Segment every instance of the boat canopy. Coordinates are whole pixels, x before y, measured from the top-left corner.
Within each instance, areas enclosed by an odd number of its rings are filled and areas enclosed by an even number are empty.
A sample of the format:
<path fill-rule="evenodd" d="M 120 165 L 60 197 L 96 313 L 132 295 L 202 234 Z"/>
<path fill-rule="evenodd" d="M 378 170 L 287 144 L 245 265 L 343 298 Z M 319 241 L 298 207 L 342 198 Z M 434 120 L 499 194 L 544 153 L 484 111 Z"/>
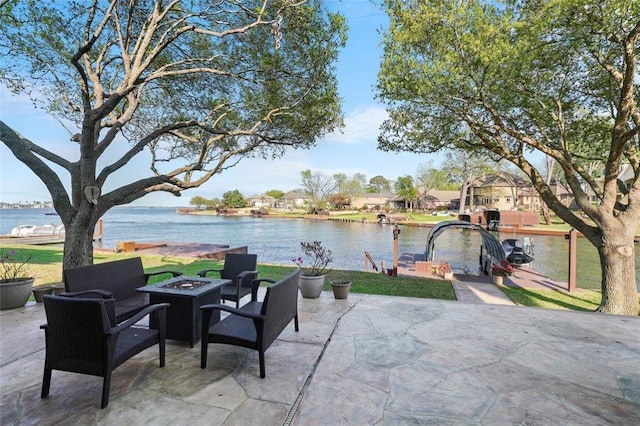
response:
<path fill-rule="evenodd" d="M 449 221 L 442 221 L 435 225 L 430 231 L 427 237 L 427 241 L 425 255 L 426 260 L 433 260 L 435 241 L 444 231 L 451 229 L 469 229 L 476 230 L 481 234 L 483 251 L 482 255 L 486 257 L 490 257 L 493 263 L 500 264 L 506 259 L 504 250 L 500 241 L 490 232 L 478 225 L 466 221 L 454 220 Z"/>

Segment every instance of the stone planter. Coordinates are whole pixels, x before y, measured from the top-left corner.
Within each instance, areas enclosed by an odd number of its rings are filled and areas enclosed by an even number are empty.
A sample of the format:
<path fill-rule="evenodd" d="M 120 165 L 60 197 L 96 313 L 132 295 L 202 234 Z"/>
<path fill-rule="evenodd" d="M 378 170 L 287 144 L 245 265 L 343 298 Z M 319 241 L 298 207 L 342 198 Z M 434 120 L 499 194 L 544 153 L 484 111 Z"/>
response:
<path fill-rule="evenodd" d="M 43 286 L 38 286 L 34 287 L 32 291 L 36 302 L 39 303 L 43 303 L 43 296 L 46 294 L 52 294 L 53 290 L 51 286 L 47 285 Z"/>
<path fill-rule="evenodd" d="M 51 286 L 52 290 L 54 295 L 57 295 L 61 293 L 65 292 L 65 284 L 63 283 L 57 283 L 52 285 Z"/>
<path fill-rule="evenodd" d="M 26 278 L 21 280 L 9 281 L 4 281 L 0 282 L 0 310 L 16 309 L 24 306 L 28 300 L 33 287 L 34 278 Z"/>
<path fill-rule="evenodd" d="M 348 295 L 351 285 L 351 281 L 343 281 L 337 280 L 335 281 L 331 281 L 332 288 L 335 299 L 347 299 Z"/>
<path fill-rule="evenodd" d="M 453 278 L 453 272 L 445 272 L 443 275 L 443 279 L 446 280 L 452 280 Z"/>
<path fill-rule="evenodd" d="M 501 275 L 494 275 L 492 276 L 493 280 L 493 283 L 497 285 L 503 285 L 503 276 Z"/>
<path fill-rule="evenodd" d="M 324 284 L 325 279 L 325 275 L 315 276 L 310 276 L 300 275 L 298 284 L 301 293 L 304 298 L 318 298 L 322 291 Z"/>

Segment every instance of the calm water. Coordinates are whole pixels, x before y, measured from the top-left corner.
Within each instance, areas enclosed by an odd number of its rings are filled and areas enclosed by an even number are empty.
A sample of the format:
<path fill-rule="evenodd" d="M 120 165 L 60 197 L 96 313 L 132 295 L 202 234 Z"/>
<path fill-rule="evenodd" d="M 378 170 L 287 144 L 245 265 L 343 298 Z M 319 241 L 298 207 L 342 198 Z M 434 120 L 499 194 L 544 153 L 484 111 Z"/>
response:
<path fill-rule="evenodd" d="M 153 242 L 161 241 L 227 244 L 231 246 L 247 246 L 250 252 L 258 254 L 260 262 L 270 263 L 291 264 L 291 259 L 301 255 L 299 242 L 319 240 L 334 252 L 334 268 L 362 270 L 364 266 L 364 252 L 368 251 L 379 266 L 381 260 L 391 267 L 393 248 L 392 226 L 384 225 L 291 219 L 178 215 L 173 208 L 121 207 L 110 210 L 103 218 L 104 225 L 102 247 L 113 248 L 120 241 Z M 447 260 L 455 271 L 477 272 L 481 240 L 477 232 L 462 230 L 449 230 L 436 239 L 435 260 Z M 562 237 L 546 236 L 533 236 L 535 261 L 533 265 L 542 274 L 561 281 L 567 281 L 568 242 Z M 60 218 L 44 214 L 52 210 L 32 209 L 0 209 L 0 234 L 8 234 L 13 227 L 21 225 L 61 224 Z M 600 288 L 600 268 L 596 251 L 584 238 L 578 238 L 578 285 L 583 288 Z M 400 226 L 399 253 L 424 253 L 427 235 L 430 228 L 422 227 Z M 500 240 L 522 236 L 504 233 L 497 236 Z M 636 245 L 636 270 L 640 264 L 640 251 Z"/>

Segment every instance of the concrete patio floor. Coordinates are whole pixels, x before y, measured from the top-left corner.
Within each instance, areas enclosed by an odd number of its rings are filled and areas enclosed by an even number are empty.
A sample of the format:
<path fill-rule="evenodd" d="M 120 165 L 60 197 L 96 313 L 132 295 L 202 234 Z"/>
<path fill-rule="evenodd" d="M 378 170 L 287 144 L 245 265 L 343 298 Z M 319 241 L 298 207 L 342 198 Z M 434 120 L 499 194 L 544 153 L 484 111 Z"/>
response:
<path fill-rule="evenodd" d="M 194 347 L 168 340 L 166 367 L 158 368 L 157 348 L 150 348 L 114 371 L 109 407 L 99 409 L 102 378 L 54 371 L 49 398 L 40 399 L 44 354 L 44 335 L 38 326 L 46 321 L 42 305 L 30 304 L 24 308 L 0 313 L 0 424 L 211 425 L 427 424 L 458 425 L 603 425 L 640 425 L 640 318 L 489 304 L 350 294 L 348 300 L 335 300 L 330 292 L 324 292 L 319 299 L 299 299 L 300 333 L 296 333 L 291 324 L 266 353 L 266 379 L 259 379 L 257 353 L 232 346 L 210 345 L 207 370 L 199 369 L 200 343 Z"/>

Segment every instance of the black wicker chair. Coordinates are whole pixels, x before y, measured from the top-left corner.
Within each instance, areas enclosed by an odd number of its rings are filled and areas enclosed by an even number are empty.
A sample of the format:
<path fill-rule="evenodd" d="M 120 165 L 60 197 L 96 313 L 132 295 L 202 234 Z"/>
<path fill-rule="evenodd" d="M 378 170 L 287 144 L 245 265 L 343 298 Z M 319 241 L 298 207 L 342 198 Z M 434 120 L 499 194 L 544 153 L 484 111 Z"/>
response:
<path fill-rule="evenodd" d="M 298 283 L 300 271 L 296 270 L 278 282 L 267 288 L 263 302 L 250 302 L 238 309 L 218 304 L 201 306 L 202 315 L 201 368 L 206 368 L 208 343 L 219 343 L 239 346 L 259 351 L 260 378 L 265 378 L 265 352 L 292 320 L 294 320 L 295 332 L 299 331 L 299 327 L 297 307 Z M 225 311 L 231 314 L 215 324 L 211 325 L 211 319 L 215 310 Z M 273 280 L 262 279 L 257 281 L 273 282 Z"/>
<path fill-rule="evenodd" d="M 131 317 L 149 305 L 149 297 L 147 293 L 136 292 L 137 288 L 145 286 L 150 277 L 165 274 L 170 274 L 175 277 L 183 274 L 177 271 L 162 271 L 150 273 L 145 273 L 140 257 L 129 258 L 63 270 L 63 276 L 65 284 L 65 291 L 69 293 L 75 293 L 92 290 L 98 290 L 107 297 L 112 297 L 116 300 L 115 305 L 115 314 L 117 323 L 123 321 Z"/>
<path fill-rule="evenodd" d="M 257 254 L 226 253 L 225 260 L 223 269 L 206 269 L 198 272 L 198 276 L 205 277 L 210 272 L 216 272 L 220 274 L 220 278 L 233 280 L 232 284 L 224 286 L 221 290 L 221 298 L 223 301 L 230 300 L 236 302 L 236 308 L 240 307 L 240 299 L 246 295 L 251 294 L 251 302 L 257 301 L 257 294 L 259 282 L 254 282 L 258 275 L 257 266 Z"/>
<path fill-rule="evenodd" d="M 112 371 L 124 362 L 141 351 L 159 343 L 160 368 L 165 365 L 166 304 L 150 305 L 124 322 L 115 326 L 112 325 L 114 303 L 98 298 L 79 298 L 45 295 L 43 299 L 48 323 L 41 326 L 45 331 L 46 352 L 41 397 L 45 399 L 49 395 L 52 370 L 58 370 L 93 375 L 103 377 L 103 385 L 101 409 L 108 405 Z M 149 314 L 156 315 L 159 325 L 158 330 L 144 328 L 130 327 Z"/>

